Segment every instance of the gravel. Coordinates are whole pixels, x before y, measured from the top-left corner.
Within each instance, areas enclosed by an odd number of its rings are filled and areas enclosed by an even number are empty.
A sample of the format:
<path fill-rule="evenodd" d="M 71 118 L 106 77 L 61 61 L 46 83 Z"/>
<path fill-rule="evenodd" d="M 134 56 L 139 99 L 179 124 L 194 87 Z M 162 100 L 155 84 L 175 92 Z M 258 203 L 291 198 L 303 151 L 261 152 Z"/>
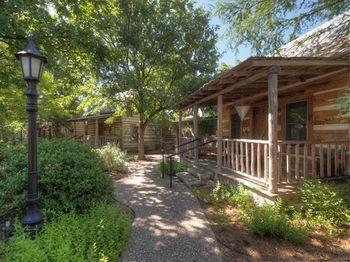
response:
<path fill-rule="evenodd" d="M 144 161 L 132 162 L 128 164 L 129 172 L 128 176 L 116 181 L 116 197 L 119 201 L 128 205 L 134 210 L 135 214 L 131 236 L 127 247 L 122 257 L 122 261 L 149 261 L 153 262 L 162 261 L 222 261 L 221 254 L 213 232 L 196 198 L 190 193 L 188 188 L 175 178 L 173 182 L 173 188 L 169 188 L 169 178 L 161 179 L 153 170 L 157 160 L 154 155 L 150 161 Z"/>

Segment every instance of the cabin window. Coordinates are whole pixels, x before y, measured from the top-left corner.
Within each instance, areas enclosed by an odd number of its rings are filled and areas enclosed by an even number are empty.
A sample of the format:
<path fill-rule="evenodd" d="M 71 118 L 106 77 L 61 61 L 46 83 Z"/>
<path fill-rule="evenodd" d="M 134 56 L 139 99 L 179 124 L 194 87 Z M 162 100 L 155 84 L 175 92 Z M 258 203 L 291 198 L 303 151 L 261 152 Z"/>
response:
<path fill-rule="evenodd" d="M 288 104 L 286 106 L 286 140 L 292 140 L 305 141 L 307 137 L 307 102 L 305 101 L 301 101 L 299 102 Z"/>
<path fill-rule="evenodd" d="M 130 130 L 131 134 L 130 132 L 131 137 L 131 141 L 137 141 L 138 139 L 138 126 L 136 125 L 131 125 Z"/>
<path fill-rule="evenodd" d="M 233 113 L 231 119 L 231 138 L 235 139 L 239 139 L 240 137 L 241 121 L 239 115 L 237 113 Z"/>

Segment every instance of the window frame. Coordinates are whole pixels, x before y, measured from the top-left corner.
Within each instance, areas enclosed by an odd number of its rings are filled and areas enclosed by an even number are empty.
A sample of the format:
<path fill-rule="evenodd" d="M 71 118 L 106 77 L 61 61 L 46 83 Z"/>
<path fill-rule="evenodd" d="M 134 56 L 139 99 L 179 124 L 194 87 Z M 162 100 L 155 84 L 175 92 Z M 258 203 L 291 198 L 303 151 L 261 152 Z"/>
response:
<path fill-rule="evenodd" d="M 285 103 L 284 108 L 284 129 L 284 139 L 287 141 L 308 141 L 309 137 L 309 108 L 310 106 L 309 99 L 305 98 L 305 99 L 296 100 L 292 102 L 292 101 Z M 298 140 L 288 139 L 287 134 L 288 119 L 287 118 L 287 109 L 289 105 L 300 103 L 300 102 L 304 102 L 306 106 L 306 117 L 305 121 L 306 135 L 305 140 Z"/>

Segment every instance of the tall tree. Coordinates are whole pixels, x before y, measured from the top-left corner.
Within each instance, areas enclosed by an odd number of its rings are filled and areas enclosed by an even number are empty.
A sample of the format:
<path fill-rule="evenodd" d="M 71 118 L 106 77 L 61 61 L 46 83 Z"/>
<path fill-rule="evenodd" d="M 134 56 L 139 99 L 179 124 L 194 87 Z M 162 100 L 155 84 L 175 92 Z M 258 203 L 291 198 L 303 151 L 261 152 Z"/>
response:
<path fill-rule="evenodd" d="M 107 99 L 110 104 L 127 114 L 138 114 L 140 118 L 139 133 L 139 158 L 144 159 L 144 136 L 147 125 L 161 112 L 167 109 L 197 88 L 215 71 L 218 54 L 215 46 L 217 38 L 214 28 L 209 25 L 208 14 L 202 9 L 195 8 L 191 2 L 186 0 L 170 1 L 144 1 L 140 0 L 134 1 L 122 0 L 118 1 L 109 1 L 109 5 L 98 9 L 94 14 L 98 17 L 104 17 L 94 24 L 98 36 L 104 41 L 106 53 L 101 62 L 100 79 L 98 91 Z"/>
<path fill-rule="evenodd" d="M 228 26 L 227 35 L 232 47 L 237 50 L 240 45 L 249 45 L 258 55 L 262 55 L 272 53 L 283 44 L 292 40 L 306 28 L 318 22 L 335 17 L 337 15 L 349 10 L 350 6 L 350 1 L 346 0 L 262 0 L 217 0 L 217 12 L 219 16 Z"/>
<path fill-rule="evenodd" d="M 22 78 L 20 66 L 14 55 L 18 51 L 23 49 L 27 44 L 27 37 L 32 34 L 37 47 L 49 60 L 42 80 L 38 88 L 40 93 L 39 106 L 39 116 L 42 121 L 57 121 L 74 114 L 79 103 L 80 96 L 79 91 L 90 85 L 93 78 L 92 76 L 95 68 L 90 66 L 103 49 L 99 49 L 99 39 L 94 37 L 94 33 L 88 26 L 88 19 L 82 24 L 77 22 L 74 2 L 68 4 L 58 0 L 51 1 L 18 0 L 0 1 L 0 124 L 0 133 L 13 132 L 24 127 L 26 122 L 24 89 L 25 83 Z"/>

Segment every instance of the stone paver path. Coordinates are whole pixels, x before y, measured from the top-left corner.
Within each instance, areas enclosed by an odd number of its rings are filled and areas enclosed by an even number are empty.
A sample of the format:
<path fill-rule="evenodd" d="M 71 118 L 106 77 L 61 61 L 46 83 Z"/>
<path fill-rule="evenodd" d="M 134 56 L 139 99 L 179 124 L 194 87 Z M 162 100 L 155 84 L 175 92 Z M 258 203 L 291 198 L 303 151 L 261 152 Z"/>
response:
<path fill-rule="evenodd" d="M 130 206 L 134 211 L 136 216 L 134 221 L 130 240 L 122 258 L 123 261 L 148 261 L 153 262 L 162 261 L 221 261 L 221 255 L 213 233 L 197 200 L 182 183 L 175 179 L 171 190 L 169 187 L 169 182 L 168 178 L 162 179 L 152 171 L 157 162 L 156 156 L 151 156 L 152 161 L 147 161 L 128 163 L 129 172 L 129 176 L 121 179 L 116 182 L 116 198 L 120 201 Z"/>

